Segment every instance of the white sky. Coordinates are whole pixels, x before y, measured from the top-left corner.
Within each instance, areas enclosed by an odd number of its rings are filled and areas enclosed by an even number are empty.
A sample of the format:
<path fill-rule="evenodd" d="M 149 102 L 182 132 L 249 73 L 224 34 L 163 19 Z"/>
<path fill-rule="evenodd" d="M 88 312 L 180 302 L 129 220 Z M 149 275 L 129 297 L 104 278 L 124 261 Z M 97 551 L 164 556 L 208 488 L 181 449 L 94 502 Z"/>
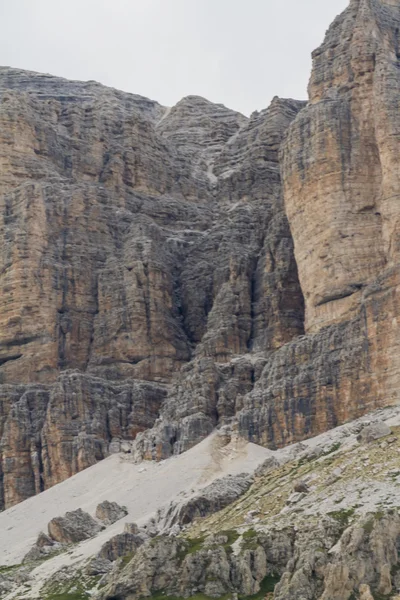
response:
<path fill-rule="evenodd" d="M 310 52 L 322 42 L 325 31 L 335 16 L 348 5 L 349 0 L 0 0 L 0 64 L 48 73 L 74 79 L 93 79 L 117 88 L 149 97 L 165 105 L 173 105 L 186 95 L 197 94 L 248 114 L 254 110 L 266 107 L 274 95 L 304 99 L 311 66 Z"/>

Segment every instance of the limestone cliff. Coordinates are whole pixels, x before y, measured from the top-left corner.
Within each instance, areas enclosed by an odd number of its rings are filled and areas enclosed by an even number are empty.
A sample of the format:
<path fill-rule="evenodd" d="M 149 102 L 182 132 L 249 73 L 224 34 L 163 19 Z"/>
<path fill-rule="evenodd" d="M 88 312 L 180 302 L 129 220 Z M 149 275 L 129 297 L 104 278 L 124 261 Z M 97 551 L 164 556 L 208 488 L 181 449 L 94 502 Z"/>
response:
<path fill-rule="evenodd" d="M 82 83 L 6 68 L 0 69 L 0 398 L 0 506 L 9 506 L 104 458 L 121 439 L 136 439 L 137 456 L 158 459 L 187 450 L 219 425 L 238 431 L 244 438 L 274 448 L 309 437 L 380 407 L 397 402 L 400 376 L 398 321 L 400 316 L 399 287 L 398 160 L 400 81 L 400 2 L 392 0 L 354 0 L 333 23 L 322 46 L 314 52 L 308 104 L 275 98 L 268 109 L 248 117 L 191 95 L 169 110 L 145 98 L 109 89 L 93 82 Z"/>
<path fill-rule="evenodd" d="M 138 432 L 152 427 L 166 393 L 179 393 L 176 375 L 186 363 L 201 371 L 202 360 L 223 364 L 238 355 L 275 349 L 303 332 L 303 303 L 288 225 L 283 209 L 277 151 L 286 129 L 303 103 L 275 99 L 269 110 L 248 118 L 198 97 L 187 97 L 170 110 L 144 98 L 109 89 L 95 83 L 71 82 L 49 76 L 4 68 L 0 69 L 0 234 L 1 242 L 0 355 L 1 431 L 0 506 L 9 506 L 60 481 L 108 455 L 114 441 L 134 438 Z M 200 431 L 194 428 L 186 447 L 201 439 L 219 420 L 213 405 L 211 422 Z M 233 415 L 235 395 L 232 391 L 225 412 Z M 247 392 L 253 385 L 252 375 L 243 388 Z"/>

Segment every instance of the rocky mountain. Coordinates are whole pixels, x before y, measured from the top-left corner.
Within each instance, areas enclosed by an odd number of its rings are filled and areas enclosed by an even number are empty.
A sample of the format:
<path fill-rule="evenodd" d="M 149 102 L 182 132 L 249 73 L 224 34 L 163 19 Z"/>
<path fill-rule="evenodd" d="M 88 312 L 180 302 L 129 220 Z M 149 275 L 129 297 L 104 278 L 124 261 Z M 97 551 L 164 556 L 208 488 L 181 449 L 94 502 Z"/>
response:
<path fill-rule="evenodd" d="M 227 383 L 233 388 L 218 405 L 211 378 L 234 357 L 273 350 L 303 332 L 303 303 L 288 225 L 283 209 L 278 154 L 284 132 L 303 104 L 276 99 L 268 110 L 249 118 L 197 97 L 188 97 L 169 110 L 147 99 L 105 88 L 99 84 L 73 82 L 3 67 L 0 71 L 1 153 L 1 279 L 0 320 L 1 435 L 0 506 L 8 507 L 56 483 L 107 456 L 122 438 L 129 440 L 154 424 L 166 395 L 179 393 L 181 368 L 198 371 L 207 396 L 204 407 L 190 400 L 185 409 L 198 415 L 180 449 L 188 448 L 209 433 L 221 420 L 234 415 L 237 396 L 252 389 L 255 378 L 252 359 L 245 359 Z M 184 379 L 190 386 L 190 373 Z"/>
<path fill-rule="evenodd" d="M 398 136 L 400 3 L 396 0 L 351 0 L 349 7 L 332 24 L 321 47 L 314 52 L 308 103 L 274 98 L 269 108 L 248 118 L 198 97 L 188 96 L 172 108 L 92 82 L 81 83 L 4 67 L 0 72 L 0 508 L 8 508 L 117 452 L 125 441 L 137 440 L 132 451 L 137 459 L 164 459 L 188 450 L 220 426 L 273 450 L 309 438 L 378 408 L 397 403 L 399 391 L 398 280 Z"/>
<path fill-rule="evenodd" d="M 137 600 L 148 598 L 209 600 L 216 598 L 251 600 L 277 598 L 281 600 L 322 599 L 398 600 L 400 589 L 400 490 L 400 407 L 391 407 L 376 411 L 360 419 L 300 443 L 274 451 L 246 442 L 239 435 L 231 436 L 222 428 L 188 451 L 160 462 L 135 463 L 128 451 L 113 455 L 58 485 L 5 511 L 0 514 L 0 599 L 5 600 Z"/>
<path fill-rule="evenodd" d="M 330 27 L 322 45 L 314 52 L 308 102 L 275 98 L 269 107 L 248 117 L 193 95 L 171 108 L 91 82 L 81 83 L 4 67 L 0 69 L 0 596 L 1 600 L 212 600 L 400 600 L 400 338 L 399 334 L 400 176 L 400 0 L 353 0 Z"/>

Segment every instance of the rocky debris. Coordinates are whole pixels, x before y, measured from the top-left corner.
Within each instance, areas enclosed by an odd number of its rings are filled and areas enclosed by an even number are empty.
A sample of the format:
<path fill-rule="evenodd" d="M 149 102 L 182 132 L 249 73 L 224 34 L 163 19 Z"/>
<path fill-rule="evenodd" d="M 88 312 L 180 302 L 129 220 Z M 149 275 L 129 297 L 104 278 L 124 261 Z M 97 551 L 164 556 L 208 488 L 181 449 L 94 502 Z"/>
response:
<path fill-rule="evenodd" d="M 34 545 L 25 556 L 22 563 L 28 563 L 37 561 L 42 559 L 47 558 L 51 555 L 59 552 L 63 547 L 63 545 L 47 535 L 41 531 Z"/>
<path fill-rule="evenodd" d="M 346 600 L 353 594 L 362 596 L 366 599 L 377 595 L 388 596 L 394 591 L 398 563 L 397 546 L 400 540 L 399 516 L 391 511 L 376 515 L 368 515 L 349 527 L 334 517 L 294 528 L 280 529 L 269 528 L 252 536 L 250 545 L 245 538 L 239 551 L 232 552 L 232 544 L 237 537 L 234 532 L 215 534 L 202 542 L 163 536 L 143 545 L 130 559 L 126 567 L 117 569 L 106 579 L 107 583 L 97 596 L 100 600 L 109 600 L 116 597 L 140 598 L 140 594 L 152 595 L 162 591 L 169 596 L 189 597 L 199 592 L 210 597 L 219 597 L 228 593 L 248 596 L 261 592 L 274 592 L 274 598 L 281 600 L 322 599 Z"/>
<path fill-rule="evenodd" d="M 90 560 L 85 570 L 89 576 L 95 576 L 104 575 L 108 573 L 112 570 L 113 566 L 111 561 L 105 558 L 99 557 L 101 556 L 96 556 Z"/>
<path fill-rule="evenodd" d="M 140 530 L 136 533 L 132 533 L 126 529 L 132 529 L 129 527 L 125 529 L 123 533 L 115 535 L 105 543 L 98 554 L 97 558 L 106 560 L 112 562 L 116 561 L 119 558 L 135 553 L 138 548 L 150 537 L 145 530 Z"/>
<path fill-rule="evenodd" d="M 153 101 L 91 83 L 80 83 L 4 67 L 0 69 L 0 159 L 2 163 L 0 182 L 0 270 L 4 292 L 0 304 L 0 394 L 3 410 L 0 425 L 1 450 L 0 509 L 11 506 L 59 482 L 115 452 L 129 452 L 129 443 L 155 423 L 168 386 L 169 400 L 163 420 L 151 434 L 157 441 L 143 441 L 142 456 L 160 458 L 186 450 L 209 434 L 216 425 L 223 425 L 240 410 L 243 396 L 252 389 L 268 353 L 303 333 L 303 299 L 298 280 L 290 228 L 283 211 L 278 150 L 287 128 L 305 103 L 275 98 L 269 109 L 248 117 L 192 95 L 168 110 Z"/>
<path fill-rule="evenodd" d="M 17 567 L 7 570 L 4 573 L 0 571 L 0 597 L 2 598 L 15 590 L 19 586 L 24 586 L 29 580 L 30 567 L 25 565 L 21 567 L 18 565 Z"/>
<path fill-rule="evenodd" d="M 254 509 L 247 512 L 244 518 L 245 523 L 249 524 L 253 524 L 258 522 L 260 520 L 259 517 L 260 512 L 258 509 Z"/>
<path fill-rule="evenodd" d="M 268 458 L 256 469 L 255 474 L 256 477 L 261 477 L 278 468 L 281 464 L 274 456 Z"/>
<path fill-rule="evenodd" d="M 307 483 L 305 481 L 301 480 L 302 481 L 298 481 L 294 484 L 293 491 L 296 493 L 304 494 L 309 492 L 309 487 Z"/>
<path fill-rule="evenodd" d="M 289 496 L 287 500 L 287 504 L 291 505 L 292 504 L 296 504 L 302 501 L 306 496 L 306 494 L 301 492 L 294 492 Z"/>
<path fill-rule="evenodd" d="M 375 423 L 371 425 L 364 427 L 361 431 L 357 438 L 358 441 L 364 443 L 369 443 L 387 436 L 391 435 L 391 430 L 386 423 L 382 422 L 380 423 Z"/>
<path fill-rule="evenodd" d="M 236 500 L 248 490 L 253 482 L 253 478 L 247 474 L 242 474 L 234 476 L 230 475 L 216 480 L 212 483 L 202 489 L 195 495 L 186 500 L 172 502 L 169 506 L 159 511 L 156 518 L 156 526 L 160 532 L 170 532 L 172 528 L 178 526 L 178 529 L 191 523 L 196 519 L 205 517 L 221 510 Z"/>
<path fill-rule="evenodd" d="M 100 525 L 92 516 L 80 509 L 67 513 L 62 517 L 57 517 L 51 520 L 48 525 L 49 536 L 54 540 L 63 544 L 77 543 L 95 536 L 104 528 L 104 525 Z"/>
<path fill-rule="evenodd" d="M 286 448 L 275 452 L 279 466 L 255 479 L 251 487 L 225 508 L 181 527 L 177 523 L 160 536 L 160 522 L 153 518 L 143 527 L 133 523 L 124 524 L 124 532 L 107 541 L 94 558 L 84 553 L 88 545 L 94 549 L 95 540 L 77 546 L 72 554 L 62 554 L 46 562 L 46 577 L 58 577 L 60 565 L 74 563 L 75 575 L 82 572 L 91 578 L 101 579 L 101 586 L 93 595 L 108 590 L 112 599 L 114 587 L 124 582 L 126 596 L 137 593 L 132 586 L 143 583 L 143 573 L 127 575 L 131 563 L 152 577 L 145 548 L 156 546 L 166 539 L 176 540 L 179 545 L 177 563 L 170 567 L 176 575 L 173 585 L 163 593 L 181 597 L 199 594 L 223 596 L 228 593 L 243 596 L 261 592 L 267 595 L 275 588 L 285 600 L 298 593 L 312 600 L 334 597 L 338 600 L 349 600 L 342 590 L 354 586 L 351 592 L 357 596 L 368 586 L 373 597 L 379 596 L 378 589 L 388 589 L 388 573 L 393 594 L 400 585 L 399 572 L 393 562 L 391 546 L 381 540 L 386 537 L 386 526 L 394 532 L 393 544 L 400 543 L 400 532 L 397 539 L 398 520 L 400 464 L 400 449 L 396 441 L 382 449 L 380 443 L 358 444 L 356 438 L 362 427 L 381 422 L 388 423 L 396 438 L 400 427 L 400 408 L 392 407 L 374 413 L 303 443 L 301 449 Z M 364 573 L 364 568 L 383 574 L 382 585 L 379 577 L 355 577 L 354 573 Z M 179 501 L 184 503 L 195 496 L 190 485 Z M 312 452 L 318 446 L 327 450 L 318 458 L 312 457 Z M 295 492 L 294 488 L 300 483 L 308 486 L 308 492 Z M 169 581 L 169 576 L 159 567 L 160 580 Z M 341 573 L 349 568 L 349 577 L 343 585 Z M 145 583 L 152 593 L 157 594 L 152 583 Z M 93 589 L 96 582 L 88 580 L 87 589 Z M 351 544 L 345 537 L 351 529 Z M 161 468 L 157 465 L 151 465 L 154 473 Z M 104 531 L 95 550 L 103 543 Z M 342 547 L 347 549 L 341 563 Z M 264 572 L 264 563 L 268 573 L 259 581 Z M 170 459 L 171 464 L 184 458 Z M 340 587 L 336 595 L 335 580 Z M 363 543 L 354 550 L 360 538 Z M 385 559 L 391 567 L 385 570 Z M 180 570 L 185 560 L 185 570 Z"/>
<path fill-rule="evenodd" d="M 54 546 L 55 543 L 53 539 L 47 535 L 45 533 L 41 532 L 38 537 L 36 544 L 37 547 L 41 548 Z"/>
<path fill-rule="evenodd" d="M 97 519 L 103 522 L 107 526 L 112 524 L 128 515 L 128 510 L 124 507 L 119 506 L 116 502 L 103 501 L 102 503 L 97 506 L 95 515 Z"/>
<path fill-rule="evenodd" d="M 125 523 L 124 528 L 124 533 L 128 533 L 134 535 L 138 534 L 140 530 L 137 524 L 135 523 Z"/>

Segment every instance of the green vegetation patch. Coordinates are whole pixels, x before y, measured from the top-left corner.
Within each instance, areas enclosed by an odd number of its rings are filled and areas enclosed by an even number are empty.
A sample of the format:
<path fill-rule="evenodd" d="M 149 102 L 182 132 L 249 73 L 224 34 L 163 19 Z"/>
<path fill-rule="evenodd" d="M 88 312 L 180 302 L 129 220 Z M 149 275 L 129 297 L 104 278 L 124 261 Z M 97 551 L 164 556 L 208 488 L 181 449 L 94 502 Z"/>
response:
<path fill-rule="evenodd" d="M 370 519 L 365 523 L 363 524 L 363 528 L 365 532 L 369 534 L 373 531 L 374 527 L 374 519 Z"/>
<path fill-rule="evenodd" d="M 18 565 L 4 566 L 0 566 L 0 573 L 6 573 L 11 572 L 20 568 L 24 565 L 20 564 L 16 564 Z"/>
<path fill-rule="evenodd" d="M 223 536 L 228 538 L 227 542 L 221 546 L 226 550 L 228 550 L 231 548 L 232 544 L 236 542 L 240 535 L 236 530 L 227 530 L 216 533 L 219 536 Z"/>
<path fill-rule="evenodd" d="M 239 596 L 239 600 L 263 600 L 267 594 L 273 593 L 276 585 L 280 580 L 280 576 L 275 574 L 268 574 L 262 581 L 260 585 L 260 591 L 254 595 L 248 596 Z"/>
<path fill-rule="evenodd" d="M 78 592 L 67 592 L 59 594 L 52 594 L 45 597 L 44 600 L 87 600 L 91 597 L 90 596 L 89 594 L 85 592 L 81 592 L 77 591 Z"/>
<path fill-rule="evenodd" d="M 322 456 L 327 456 L 339 450 L 341 446 L 341 442 L 336 442 L 325 452 L 324 452 Z"/>
<path fill-rule="evenodd" d="M 121 558 L 121 562 L 123 568 L 124 567 L 133 559 L 135 553 L 133 552 L 131 552 Z"/>
<path fill-rule="evenodd" d="M 44 595 L 42 600 L 87 600 L 91 598 L 90 590 L 95 588 L 102 576 L 89 577 L 91 576 L 85 576 L 79 571 L 74 577 L 64 582 L 57 582 L 46 586 Z"/>
<path fill-rule="evenodd" d="M 355 512 L 355 508 L 351 508 L 349 509 L 344 509 L 327 513 L 330 517 L 338 521 L 344 528 L 348 526 L 350 520 L 353 516 Z"/>
<path fill-rule="evenodd" d="M 253 529 L 249 529 L 249 530 L 243 533 L 241 546 L 243 550 L 254 550 L 257 548 L 258 544 L 258 532 Z"/>

